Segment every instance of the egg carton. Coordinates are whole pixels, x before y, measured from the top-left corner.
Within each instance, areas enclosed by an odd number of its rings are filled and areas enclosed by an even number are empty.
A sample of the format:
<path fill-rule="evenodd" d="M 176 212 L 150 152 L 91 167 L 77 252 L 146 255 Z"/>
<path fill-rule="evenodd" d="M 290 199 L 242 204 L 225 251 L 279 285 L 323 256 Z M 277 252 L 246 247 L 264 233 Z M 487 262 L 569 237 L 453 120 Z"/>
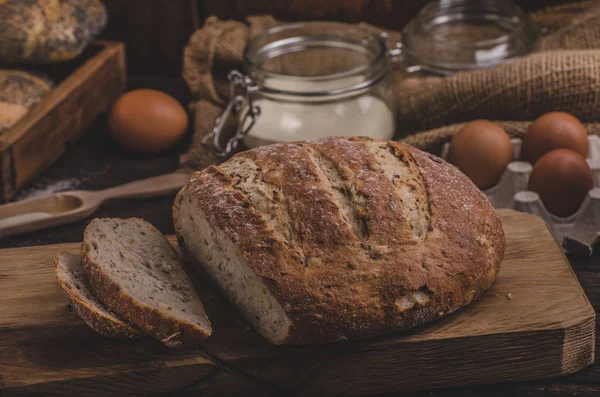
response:
<path fill-rule="evenodd" d="M 576 213 L 568 217 L 564 218 L 553 215 L 546 210 L 538 194 L 532 191 L 527 190 L 529 177 L 533 167 L 531 163 L 519 161 L 522 141 L 521 139 L 511 139 L 514 157 L 514 161 L 510 163 L 497 184 L 489 189 L 483 190 L 493 207 L 498 209 L 509 208 L 537 215 L 544 219 L 555 238 L 567 252 L 577 253 L 590 256 L 593 252 L 593 246 L 600 237 L 600 136 L 588 136 L 590 152 L 587 162 L 593 172 L 594 186 Z M 450 144 L 446 143 L 443 147 L 441 157 L 447 161 Z"/>

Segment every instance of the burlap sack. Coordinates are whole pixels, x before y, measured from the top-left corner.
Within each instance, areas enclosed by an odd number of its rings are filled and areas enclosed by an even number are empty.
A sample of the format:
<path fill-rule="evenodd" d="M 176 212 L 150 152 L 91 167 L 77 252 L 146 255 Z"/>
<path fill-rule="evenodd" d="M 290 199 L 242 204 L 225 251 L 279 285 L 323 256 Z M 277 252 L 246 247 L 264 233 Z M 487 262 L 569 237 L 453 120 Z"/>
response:
<path fill-rule="evenodd" d="M 537 51 L 551 51 L 565 49 L 573 50 L 586 49 L 598 49 L 600 45 L 600 2 L 596 1 L 587 1 L 577 3 L 554 7 L 533 14 L 532 19 L 537 25 L 545 28 L 553 33 L 541 38 L 537 46 Z"/>
<path fill-rule="evenodd" d="M 242 70 L 243 50 L 249 38 L 279 23 L 269 16 L 248 17 L 248 24 L 236 21 L 221 21 L 214 17 L 209 17 L 202 28 L 197 30 L 191 37 L 189 42 L 184 51 L 183 70 L 182 74 L 194 97 L 199 100 L 209 100 L 222 105 L 226 102 L 229 92 L 229 84 L 226 75 L 233 69 Z"/>
<path fill-rule="evenodd" d="M 545 9 L 532 14 L 531 19 L 545 30 L 546 35 L 539 40 L 536 53 L 493 69 L 459 73 L 450 78 L 428 77 L 407 78 L 401 73 L 390 72 L 397 106 L 397 138 L 420 131 L 432 129 L 480 118 L 495 120 L 525 121 L 534 119 L 547 111 L 560 110 L 572 113 L 585 122 L 600 121 L 600 2 L 582 2 Z M 212 102 L 212 107 L 201 102 L 193 105 L 196 113 L 196 143 L 212 129 L 217 106 L 223 106 L 228 99 L 229 89 L 226 77 L 230 70 L 243 68 L 243 50 L 248 39 L 279 22 L 268 16 L 249 17 L 246 23 L 209 18 L 203 28 L 195 32 L 185 50 L 183 76 L 196 99 Z M 189 153 L 182 158 L 182 165 L 195 167 L 215 160 L 201 146 L 194 144 Z M 443 141 L 444 135 L 455 129 L 451 128 L 424 133 L 427 138 L 438 134 Z M 400 34 L 389 31 L 392 43 L 398 40 Z M 366 24 L 359 24 L 368 29 L 378 29 Z M 430 147 L 424 143 L 422 148 Z"/>
<path fill-rule="evenodd" d="M 584 0 L 582 1 L 570 2 L 553 6 L 546 7 L 534 12 L 530 13 L 530 17 L 533 22 L 544 31 L 551 32 L 555 32 L 569 24 L 572 19 L 580 16 L 591 8 L 598 0 Z"/>
<path fill-rule="evenodd" d="M 454 123 L 481 118 L 497 120 L 531 120 L 546 112 L 557 110 L 568 112 L 585 121 L 600 121 L 600 50 L 578 50 L 576 51 L 562 51 L 540 52 L 496 68 L 457 74 L 447 78 L 413 78 L 405 79 L 397 83 L 394 91 L 397 107 L 397 118 L 401 132 L 408 133 L 435 128 Z"/>
<path fill-rule="evenodd" d="M 180 164 L 185 167 L 201 169 L 213 164 L 218 164 L 222 159 L 218 157 L 211 151 L 206 149 L 202 144 L 202 140 L 212 129 L 217 118 L 221 113 L 224 108 L 208 100 L 200 100 L 190 105 L 190 109 L 193 116 L 193 126 L 194 132 L 189 150 L 180 157 Z"/>

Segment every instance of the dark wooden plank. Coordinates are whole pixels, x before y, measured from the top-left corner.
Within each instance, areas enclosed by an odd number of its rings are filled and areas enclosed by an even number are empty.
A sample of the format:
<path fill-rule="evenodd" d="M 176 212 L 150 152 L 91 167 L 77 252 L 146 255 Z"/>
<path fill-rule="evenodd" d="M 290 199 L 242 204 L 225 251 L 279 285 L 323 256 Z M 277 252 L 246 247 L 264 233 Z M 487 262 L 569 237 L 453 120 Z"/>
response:
<path fill-rule="evenodd" d="M 12 163 L 13 163 L 12 156 L 12 152 L 9 150 L 5 150 L 0 153 L 0 204 L 5 200 L 2 198 L 10 197 L 10 195 L 14 193 L 14 179 Z"/>
<path fill-rule="evenodd" d="M 398 0 L 394 1 L 382 0 L 331 0 L 325 1 L 315 0 L 204 0 L 205 15 L 215 15 L 222 19 L 236 19 L 241 20 L 249 15 L 270 14 L 281 20 L 288 21 L 321 20 L 335 20 L 347 22 L 357 22 L 364 21 L 390 29 L 401 30 L 406 24 L 411 19 L 416 15 L 418 11 L 429 0 Z M 516 2 L 528 10 L 533 10 L 552 5 L 568 2 L 568 0 L 521 0 Z"/>
<path fill-rule="evenodd" d="M 542 383 L 522 383 L 505 385 L 485 386 L 450 389 L 443 389 L 407 394 L 401 394 L 389 395 L 388 397 L 471 397 L 479 397 L 483 396 L 488 397 L 519 397 L 523 396 L 532 397 L 553 397 L 564 396 L 593 397 L 598 396 L 600 392 L 600 385 L 583 385 L 564 383 L 559 382 L 546 384 Z"/>
<path fill-rule="evenodd" d="M 100 37 L 111 40 L 119 40 L 125 42 L 127 47 L 127 59 L 129 75 L 138 76 L 163 76 L 176 77 L 181 75 L 183 49 L 190 36 L 200 24 L 203 19 L 199 13 L 198 0 L 104 0 L 109 16 L 108 23 Z"/>
<path fill-rule="evenodd" d="M 121 395 L 144 395 L 157 392 L 173 392 L 189 387 L 216 371 L 217 367 L 211 360 L 203 356 L 196 350 L 172 350 L 149 338 L 133 341 L 114 341 L 96 334 L 84 325 L 78 317 L 69 309 L 70 326 L 64 323 L 52 325 L 51 317 L 56 311 L 47 314 L 47 327 L 37 327 L 32 324 L 24 324 L 20 329 L 7 329 L 5 324 L 1 327 L 0 358 L 0 373 L 2 378 L 0 393 L 27 392 L 44 392 L 65 395 L 80 395 L 85 390 L 84 394 L 101 396 L 110 395 L 121 389 Z M 67 305 L 65 300 L 57 309 L 63 312 Z"/>
<path fill-rule="evenodd" d="M 272 397 L 278 396 L 282 397 L 285 395 L 280 391 L 275 389 L 264 383 L 248 377 L 243 374 L 239 374 L 227 369 L 221 369 L 212 375 L 203 379 L 195 385 L 175 394 L 178 397 L 221 397 L 225 395 L 229 397 L 242 396 L 249 396 Z"/>
<path fill-rule="evenodd" d="M 328 20 L 334 20 L 355 23 L 364 21 L 392 29 L 399 30 L 411 19 L 415 16 L 418 11 L 428 0 L 387 1 L 383 0 L 331 0 L 327 1 L 315 0 L 205 0 L 204 5 L 205 15 L 215 15 L 222 19 L 233 19 L 242 20 L 249 15 L 255 15 L 270 14 L 283 21 Z"/>
<path fill-rule="evenodd" d="M 600 272 L 590 271 L 575 271 L 576 274 L 591 304 L 593 305 L 597 312 L 600 311 Z"/>
<path fill-rule="evenodd" d="M 600 272 L 600 244 L 596 244 L 594 248 L 595 254 L 590 257 L 578 255 L 568 255 L 568 259 L 572 266 L 576 270 L 586 270 L 594 272 Z"/>
<path fill-rule="evenodd" d="M 117 373 L 112 376 L 105 376 L 39 383 L 16 388 L 4 389 L 0 386 L 1 396 L 13 396 L 59 396 L 63 397 L 94 396 L 103 397 L 107 396 L 140 397 L 150 396 L 209 397 L 217 397 L 225 395 L 230 397 L 243 396 L 259 396 L 266 397 L 282 395 L 278 392 L 261 383 L 230 371 L 216 367 L 207 367 L 201 363 L 195 363 L 190 361 L 184 367 L 163 367 L 158 363 L 149 369 L 135 372 Z"/>
<path fill-rule="evenodd" d="M 127 46 L 127 57 L 129 73 L 133 76 L 165 76 L 174 77 L 180 75 L 183 49 L 193 31 L 202 24 L 206 16 L 213 14 L 223 19 L 244 19 L 247 15 L 258 14 L 273 14 L 283 20 L 296 21 L 314 19 L 356 22 L 363 20 L 392 29 L 399 30 L 410 20 L 427 0 L 405 0 L 399 1 L 377 0 L 291 0 L 204 0 L 104 0 L 109 14 L 109 21 L 101 37 L 107 39 L 124 41 Z M 569 0 L 521 0 L 520 3 L 527 9 L 535 9 L 548 5 L 558 4 Z"/>

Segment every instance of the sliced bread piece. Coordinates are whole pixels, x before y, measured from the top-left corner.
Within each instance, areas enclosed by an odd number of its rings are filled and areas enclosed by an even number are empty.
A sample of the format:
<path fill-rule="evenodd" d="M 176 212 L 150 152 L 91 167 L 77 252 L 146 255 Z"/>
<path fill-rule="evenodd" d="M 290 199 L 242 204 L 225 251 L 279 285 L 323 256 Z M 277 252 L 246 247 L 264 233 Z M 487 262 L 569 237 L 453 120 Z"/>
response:
<path fill-rule="evenodd" d="M 84 264 L 82 259 L 79 255 L 75 255 L 61 251 L 54 259 L 56 275 L 60 286 L 65 292 L 74 309 L 87 325 L 97 332 L 105 336 L 114 338 L 123 339 L 137 338 L 144 335 L 141 331 L 131 326 L 117 316 L 112 313 L 96 299 L 84 271 Z"/>
<path fill-rule="evenodd" d="M 87 276 L 100 301 L 112 310 L 133 323 L 143 331 L 170 346 L 178 346 L 186 342 L 194 342 L 207 338 L 212 332 L 211 325 L 193 285 L 182 264 L 176 251 L 166 238 L 153 226 L 143 220 L 134 218 L 130 219 L 94 219 L 85 230 L 82 251 Z"/>

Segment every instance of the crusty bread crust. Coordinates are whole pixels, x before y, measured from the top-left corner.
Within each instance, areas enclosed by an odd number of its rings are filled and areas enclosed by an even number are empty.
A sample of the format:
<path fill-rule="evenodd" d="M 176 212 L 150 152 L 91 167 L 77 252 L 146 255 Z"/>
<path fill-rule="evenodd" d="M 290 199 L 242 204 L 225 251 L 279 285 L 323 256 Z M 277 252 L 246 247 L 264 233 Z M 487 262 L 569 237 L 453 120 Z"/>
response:
<path fill-rule="evenodd" d="M 61 255 L 65 253 L 60 253 L 54 258 L 55 270 L 56 276 L 59 284 L 64 291 L 67 297 L 75 311 L 88 326 L 100 334 L 111 338 L 120 339 L 128 339 L 139 338 L 145 335 L 141 332 L 115 316 L 110 316 L 97 310 L 86 300 L 79 294 L 77 289 L 72 286 L 70 282 L 62 277 L 58 270 Z"/>
<path fill-rule="evenodd" d="M 0 6 L 0 63 L 4 64 L 25 63 L 45 64 L 74 59 L 86 48 L 105 27 L 107 20 L 107 10 L 100 0 L 81 0 L 57 1 L 35 0 L 2 0 Z"/>
<path fill-rule="evenodd" d="M 149 335 L 159 340 L 169 347 L 179 347 L 185 344 L 191 344 L 205 339 L 210 336 L 212 329 L 205 330 L 198 326 L 177 320 L 164 312 L 148 306 L 123 292 L 118 283 L 103 271 L 103 265 L 98 263 L 91 259 L 88 235 L 90 228 L 86 228 L 82 245 L 82 256 L 85 262 L 85 271 L 94 290 L 100 301 L 113 311 L 134 324 Z M 148 224 L 156 233 L 162 236 L 161 232 L 153 226 Z"/>
<path fill-rule="evenodd" d="M 505 248 L 504 234 L 499 218 L 485 197 L 467 177 L 441 159 L 400 143 L 354 138 L 327 138 L 316 141 L 266 146 L 238 154 L 220 166 L 212 166 L 194 174 L 184 192 L 192 196 L 212 227 L 226 232 L 250 266 L 280 303 L 293 323 L 287 338 L 274 343 L 319 343 L 372 337 L 423 324 L 451 313 L 479 297 L 495 280 Z M 174 216 L 189 216 L 179 210 L 183 194 L 175 202 Z"/>

